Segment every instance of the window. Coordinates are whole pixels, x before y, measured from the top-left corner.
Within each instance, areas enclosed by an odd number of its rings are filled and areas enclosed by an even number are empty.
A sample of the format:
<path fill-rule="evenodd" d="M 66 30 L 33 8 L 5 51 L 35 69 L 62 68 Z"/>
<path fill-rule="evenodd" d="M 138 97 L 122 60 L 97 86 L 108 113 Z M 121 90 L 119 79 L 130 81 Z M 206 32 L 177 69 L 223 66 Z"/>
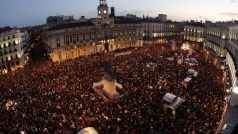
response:
<path fill-rule="evenodd" d="M 72 40 L 72 36 L 70 36 L 70 43 L 74 42 Z"/>
<path fill-rule="evenodd" d="M 5 38 L 3 38 L 3 41 L 5 41 Z"/>
<path fill-rule="evenodd" d="M 69 37 L 65 37 L 65 44 L 69 44 Z"/>
<path fill-rule="evenodd" d="M 16 43 L 17 42 L 13 41 L 13 45 L 16 45 Z"/>
<path fill-rule="evenodd" d="M 10 36 L 8 36 L 8 40 L 10 40 Z"/>
<path fill-rule="evenodd" d="M 57 41 L 57 47 L 60 47 L 61 46 L 59 41 Z"/>
<path fill-rule="evenodd" d="M 19 66 L 20 64 L 20 62 L 18 61 L 16 61 L 16 65 Z"/>
<path fill-rule="evenodd" d="M 77 36 L 73 36 L 73 43 L 76 43 L 77 42 L 76 38 L 77 40 Z"/>
<path fill-rule="evenodd" d="M 12 35 L 12 38 L 15 38 L 15 35 Z"/>

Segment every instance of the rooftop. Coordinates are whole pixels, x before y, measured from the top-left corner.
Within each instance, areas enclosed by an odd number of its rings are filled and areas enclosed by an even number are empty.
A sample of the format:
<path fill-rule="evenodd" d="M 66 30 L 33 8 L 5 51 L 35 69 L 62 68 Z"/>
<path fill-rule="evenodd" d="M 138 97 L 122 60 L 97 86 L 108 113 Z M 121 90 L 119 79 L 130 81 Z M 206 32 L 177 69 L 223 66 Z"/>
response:
<path fill-rule="evenodd" d="M 89 21 L 87 21 L 83 22 L 72 23 L 57 25 L 52 27 L 48 29 L 48 31 L 52 31 L 62 29 L 68 28 L 81 27 L 90 26 L 94 26 L 94 24 L 93 23 Z"/>

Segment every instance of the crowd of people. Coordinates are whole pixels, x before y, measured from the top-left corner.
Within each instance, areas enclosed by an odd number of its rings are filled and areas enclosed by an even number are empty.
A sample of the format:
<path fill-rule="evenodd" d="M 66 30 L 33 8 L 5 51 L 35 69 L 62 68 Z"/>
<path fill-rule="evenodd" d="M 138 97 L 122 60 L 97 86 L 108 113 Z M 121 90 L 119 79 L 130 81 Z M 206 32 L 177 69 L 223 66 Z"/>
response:
<path fill-rule="evenodd" d="M 192 80 L 186 89 L 181 83 L 188 75 L 188 71 L 191 67 L 184 63 L 179 65 L 175 59 L 188 56 L 188 52 L 179 49 L 172 51 L 169 46 L 144 46 L 146 47 L 134 49 L 130 55 L 127 55 L 115 57 L 113 53 L 83 57 L 59 63 L 53 63 L 47 60 L 41 60 L 27 66 L 23 69 L 0 77 L 0 133 L 17 133 L 21 132 L 34 133 L 76 133 L 80 130 L 86 127 L 94 127 L 100 134 L 114 133 L 119 134 L 124 133 L 128 134 L 147 133 L 161 133 L 165 134 L 184 133 L 215 133 L 221 119 L 225 104 L 222 80 L 222 71 L 218 69 L 208 61 L 205 61 L 204 55 L 202 51 L 196 50 L 193 54 L 188 57 L 198 59 L 199 67 L 192 67 L 200 74 Z M 101 80 L 104 73 L 102 61 L 107 61 L 112 64 L 114 76 L 116 77 L 118 83 L 122 84 L 126 94 L 117 99 L 105 102 L 92 88 L 92 84 Z M 184 99 L 185 101 L 176 111 L 176 115 L 172 114 L 172 111 L 164 108 L 164 102 L 162 99 L 166 93 L 171 93 Z M 10 100 L 16 102 L 14 109 L 6 109 L 6 103 Z M 148 63 L 154 63 L 154 67 L 147 66 Z M 173 57 L 175 61 L 167 60 L 168 57 Z"/>

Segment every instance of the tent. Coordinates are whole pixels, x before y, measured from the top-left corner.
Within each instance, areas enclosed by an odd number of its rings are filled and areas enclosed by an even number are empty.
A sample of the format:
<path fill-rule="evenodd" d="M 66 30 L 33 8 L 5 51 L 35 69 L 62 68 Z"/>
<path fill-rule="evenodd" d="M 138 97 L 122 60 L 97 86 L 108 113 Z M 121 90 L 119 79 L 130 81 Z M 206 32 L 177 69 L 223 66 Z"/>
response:
<path fill-rule="evenodd" d="M 185 100 L 184 100 L 179 97 L 174 101 L 173 100 L 173 104 L 172 102 L 168 107 L 172 109 L 172 110 L 176 110 Z"/>
<path fill-rule="evenodd" d="M 193 79 L 189 77 L 188 77 L 184 79 L 184 82 L 188 83 Z"/>
<path fill-rule="evenodd" d="M 92 127 L 89 127 L 85 128 L 79 131 L 77 134 L 100 134 Z"/>
<path fill-rule="evenodd" d="M 163 100 L 164 100 L 169 103 L 168 107 L 173 110 L 175 110 L 186 100 L 181 99 L 181 98 L 174 95 L 170 93 L 166 93 L 163 98 Z"/>
<path fill-rule="evenodd" d="M 183 85 L 187 88 L 189 83 L 192 79 L 193 78 L 188 77 L 186 78 L 182 81 L 182 85 Z"/>
<path fill-rule="evenodd" d="M 166 93 L 163 98 L 163 100 L 168 101 L 166 102 L 172 103 L 176 98 L 176 96 L 170 93 Z"/>

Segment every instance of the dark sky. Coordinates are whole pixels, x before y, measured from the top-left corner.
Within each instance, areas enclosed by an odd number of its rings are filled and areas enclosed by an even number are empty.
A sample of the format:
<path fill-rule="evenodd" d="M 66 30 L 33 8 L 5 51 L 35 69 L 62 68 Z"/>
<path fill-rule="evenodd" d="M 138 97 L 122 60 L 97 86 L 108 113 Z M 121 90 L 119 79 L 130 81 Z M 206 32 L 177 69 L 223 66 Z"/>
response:
<path fill-rule="evenodd" d="M 116 15 L 124 15 L 127 13 L 132 13 L 142 17 L 143 14 L 151 16 L 155 16 L 160 13 L 167 14 L 169 19 L 180 21 L 183 20 L 208 20 L 217 21 L 230 20 L 234 19 L 238 20 L 238 0 L 107 0 L 108 6 L 116 6 Z M 33 25 L 44 24 L 46 20 L 47 16 L 62 15 L 74 15 L 76 19 L 83 15 L 88 18 L 92 17 L 96 17 L 96 9 L 100 0 L 1 0 L 0 7 L 0 26 L 28 26 Z"/>

